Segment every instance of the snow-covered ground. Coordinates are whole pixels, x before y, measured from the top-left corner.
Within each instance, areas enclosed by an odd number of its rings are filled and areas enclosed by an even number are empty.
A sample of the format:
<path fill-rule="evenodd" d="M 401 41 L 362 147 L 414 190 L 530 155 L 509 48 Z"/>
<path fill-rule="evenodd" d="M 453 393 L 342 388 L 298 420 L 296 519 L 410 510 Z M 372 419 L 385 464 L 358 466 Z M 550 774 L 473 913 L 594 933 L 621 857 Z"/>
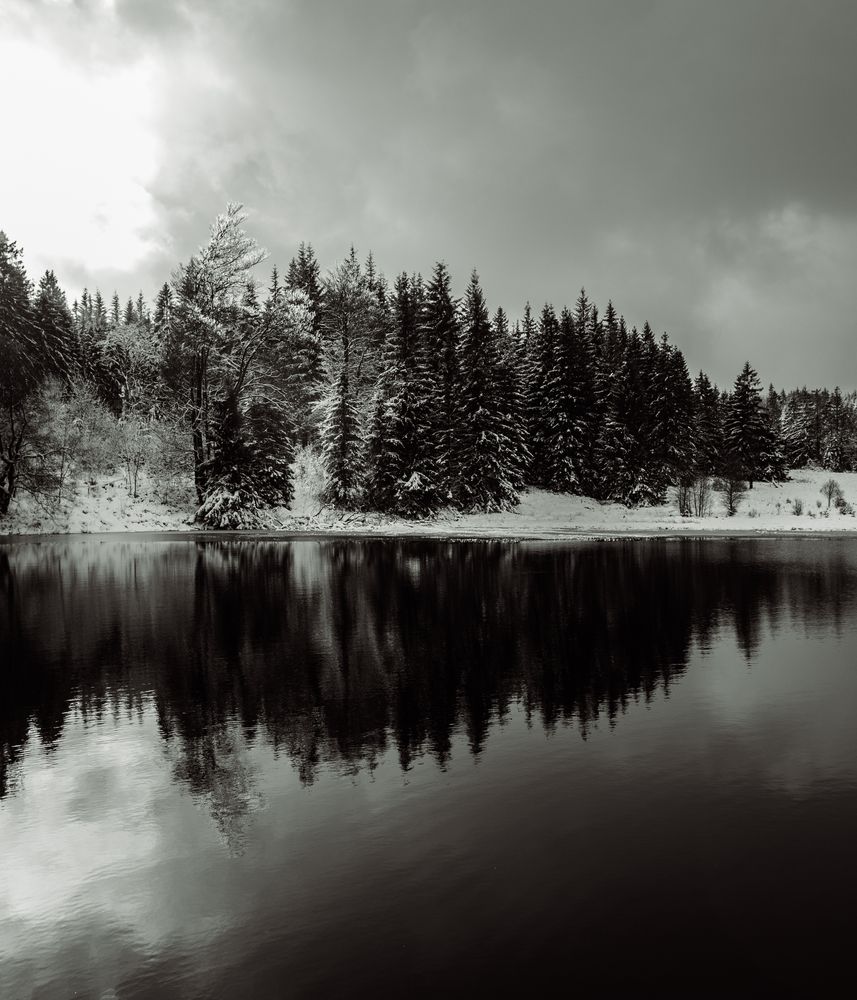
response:
<path fill-rule="evenodd" d="M 464 515 L 454 511 L 443 512 L 431 520 L 409 520 L 376 514 L 346 513 L 325 508 L 317 497 L 318 480 L 299 478 L 293 508 L 271 511 L 266 527 L 271 531 L 397 535 L 558 538 L 573 536 L 822 532 L 857 532 L 857 516 L 841 513 L 820 493 L 822 484 L 832 478 L 837 481 L 847 501 L 857 507 L 857 473 L 832 474 L 825 470 L 794 470 L 789 481 L 779 485 L 758 484 L 744 495 L 736 515 L 727 517 L 719 493 L 712 496 L 712 513 L 705 517 L 681 517 L 673 499 L 659 507 L 629 509 L 621 505 L 530 489 L 512 512 Z M 189 485 L 184 491 L 173 489 L 169 497 L 158 494 L 149 484 L 141 483 L 141 497 L 132 500 L 121 476 L 101 479 L 94 485 L 81 485 L 73 502 L 50 514 L 30 503 L 19 504 L 0 524 L 0 534 L 199 530 L 193 523 L 193 497 Z M 795 514 L 796 501 L 802 502 L 803 514 Z"/>

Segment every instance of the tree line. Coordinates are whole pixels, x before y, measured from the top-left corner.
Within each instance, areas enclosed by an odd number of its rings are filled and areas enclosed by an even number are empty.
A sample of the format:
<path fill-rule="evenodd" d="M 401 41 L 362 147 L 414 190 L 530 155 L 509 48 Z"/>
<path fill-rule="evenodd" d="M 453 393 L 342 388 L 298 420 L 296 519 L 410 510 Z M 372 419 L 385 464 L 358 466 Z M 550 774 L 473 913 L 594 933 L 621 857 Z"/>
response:
<path fill-rule="evenodd" d="M 692 380 L 681 350 L 646 324 L 630 328 L 610 301 L 602 313 L 582 289 L 572 306 L 526 308 L 513 325 L 501 307 L 491 315 L 475 270 L 459 300 L 444 262 L 437 262 L 428 278 L 402 273 L 389 283 L 370 256 L 362 263 L 354 250 L 324 276 L 311 245 L 302 243 L 283 276 L 275 267 L 262 298 L 252 275 L 267 255 L 245 230 L 242 207 L 231 204 L 212 226 L 208 241 L 163 284 L 151 310 L 141 294 L 124 305 L 86 290 L 70 305 L 51 270 L 34 287 L 27 277 L 20 248 L 0 233 L 0 406 L 0 515 L 19 491 L 62 496 L 77 439 L 112 443 L 98 461 L 121 463 L 132 485 L 144 465 L 156 479 L 168 454 L 193 481 L 199 522 L 215 527 L 252 526 L 265 508 L 290 505 L 295 447 L 318 446 L 325 457 L 325 502 L 338 507 L 424 517 L 443 507 L 487 511 L 510 508 L 527 485 L 632 505 L 663 503 L 672 487 L 686 493 L 698 481 L 717 476 L 730 485 L 785 479 L 786 469 L 814 462 L 844 472 L 857 463 L 856 395 L 824 390 L 763 393 L 757 373 L 747 362 L 729 391 L 722 391 L 702 372 Z"/>

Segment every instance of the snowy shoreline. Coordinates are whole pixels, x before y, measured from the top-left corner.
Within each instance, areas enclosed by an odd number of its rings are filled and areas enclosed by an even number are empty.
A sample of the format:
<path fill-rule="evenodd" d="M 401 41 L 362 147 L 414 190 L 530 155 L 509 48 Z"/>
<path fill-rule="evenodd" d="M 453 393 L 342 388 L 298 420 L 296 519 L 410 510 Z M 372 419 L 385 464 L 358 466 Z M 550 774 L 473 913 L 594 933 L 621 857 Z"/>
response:
<path fill-rule="evenodd" d="M 834 477 L 849 500 L 857 498 L 857 473 L 832 474 L 824 470 L 794 470 L 790 480 L 781 484 L 758 484 L 746 494 L 737 514 L 727 517 L 715 495 L 711 514 L 704 517 L 682 517 L 672 501 L 657 507 L 635 508 L 538 490 L 527 490 L 513 510 L 489 514 L 465 514 L 449 510 L 427 520 L 405 519 L 373 513 L 345 512 L 322 507 L 313 491 L 299 492 L 291 509 L 270 510 L 266 524 L 253 530 L 215 532 L 193 524 L 192 496 L 179 493 L 169 501 L 148 489 L 137 499 L 130 498 L 121 480 L 113 479 L 82 488 L 71 504 L 50 514 L 38 509 L 22 507 L 0 522 L 0 540 L 53 537 L 107 536 L 144 533 L 151 537 L 279 539 L 322 538 L 374 538 L 491 539 L 557 541 L 647 538 L 714 538 L 849 537 L 857 534 L 857 517 L 828 508 L 819 490 L 825 481 Z M 803 514 L 793 513 L 800 506 Z"/>

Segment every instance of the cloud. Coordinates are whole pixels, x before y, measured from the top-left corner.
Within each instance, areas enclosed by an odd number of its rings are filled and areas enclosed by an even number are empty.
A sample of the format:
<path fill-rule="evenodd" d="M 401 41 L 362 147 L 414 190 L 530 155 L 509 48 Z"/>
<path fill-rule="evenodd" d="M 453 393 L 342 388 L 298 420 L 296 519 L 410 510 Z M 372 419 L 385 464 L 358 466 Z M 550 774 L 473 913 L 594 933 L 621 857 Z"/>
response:
<path fill-rule="evenodd" d="M 667 329 L 695 364 L 705 364 L 722 383 L 750 356 L 763 376 L 790 384 L 807 375 L 857 384 L 857 365 L 841 349 L 854 305 L 842 288 L 857 208 L 857 133 L 846 127 L 857 76 L 849 45 L 857 24 L 857 8 L 840 0 L 699 4 L 668 0 L 590 3 L 439 0 L 429 7 L 414 0 L 369 0 L 361 4 L 204 0 L 92 0 L 66 4 L 11 1 L 14 16 L 4 45 L 28 46 L 44 88 L 32 74 L 15 119 L 20 151 L 14 211 L 2 203 L 3 226 L 42 262 L 67 257 L 62 276 L 78 285 L 117 283 L 124 296 L 142 286 L 149 295 L 204 238 L 210 220 L 230 198 L 248 205 L 252 230 L 282 268 L 301 239 L 314 242 L 324 266 L 343 256 L 352 241 L 362 254 L 372 248 L 385 272 L 427 270 L 444 256 L 460 289 L 476 265 L 491 303 L 519 315 L 525 301 L 566 303 L 584 284 L 602 306 L 612 297 L 630 322 Z M 825 366 L 817 349 L 804 349 L 806 310 L 797 299 L 801 276 L 805 301 L 824 295 L 832 362 Z M 50 111 L 48 90 L 65 125 L 62 159 L 44 157 L 45 139 L 29 124 Z M 802 256 L 770 225 L 796 211 L 812 241 Z M 60 161 L 76 178 L 64 181 Z M 773 343 L 790 347 L 768 356 Z"/>

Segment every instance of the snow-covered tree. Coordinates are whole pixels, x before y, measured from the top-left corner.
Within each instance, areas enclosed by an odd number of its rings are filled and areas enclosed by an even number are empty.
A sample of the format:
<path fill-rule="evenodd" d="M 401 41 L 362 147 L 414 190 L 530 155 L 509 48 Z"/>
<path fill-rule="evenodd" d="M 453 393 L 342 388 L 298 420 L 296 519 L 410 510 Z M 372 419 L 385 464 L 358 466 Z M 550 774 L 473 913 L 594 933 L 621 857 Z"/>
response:
<path fill-rule="evenodd" d="M 393 324 L 386 346 L 367 439 L 367 472 L 365 500 L 370 507 L 411 516 L 425 516 L 439 505 L 437 439 L 434 413 L 437 394 L 421 325 L 424 295 L 421 280 L 403 275 L 397 280 L 393 300 Z"/>
<path fill-rule="evenodd" d="M 205 465 L 212 458 L 214 430 L 211 411 L 220 386 L 229 382 L 240 399 L 252 377 L 254 361 L 264 346 L 264 332 L 261 323 L 238 323 L 242 302 L 253 268 L 265 258 L 265 251 L 242 229 L 246 218 L 241 205 L 231 203 L 212 225 L 208 240 L 191 259 L 176 271 L 173 286 L 176 302 L 162 347 L 161 376 L 191 428 L 197 496 L 201 504 L 206 483 Z"/>
<path fill-rule="evenodd" d="M 444 263 L 437 261 L 426 288 L 418 321 L 420 329 L 420 341 L 423 346 L 433 393 L 433 421 L 432 436 L 434 444 L 437 481 L 435 485 L 439 499 L 446 503 L 454 501 L 460 472 L 458 463 L 459 453 L 456 446 L 458 411 L 458 391 L 460 380 L 458 349 L 460 330 L 457 304 L 452 293 L 450 275 Z"/>
<path fill-rule="evenodd" d="M 322 420 L 320 433 L 328 478 L 325 496 L 328 502 L 341 507 L 355 507 L 360 503 L 364 468 L 364 439 L 365 411 L 368 407 L 365 391 L 368 352 L 373 344 L 370 325 L 371 297 L 366 287 L 356 255 L 352 254 L 329 274 L 324 285 L 323 372 L 321 409 Z"/>
<path fill-rule="evenodd" d="M 498 375 L 499 353 L 496 335 L 489 318 L 478 276 L 474 270 L 466 293 L 461 313 L 461 338 L 460 361 L 461 383 L 459 407 L 458 438 L 461 468 L 458 502 L 465 509 L 490 511 L 505 509 L 515 504 L 518 496 L 516 481 L 521 458 L 514 453 L 514 437 L 509 416 L 504 410 Z"/>
<path fill-rule="evenodd" d="M 757 374 L 747 361 L 736 380 L 724 418 L 724 457 L 729 469 L 735 472 L 739 478 L 747 480 L 751 489 L 755 480 L 762 478 L 775 479 L 782 478 L 783 459 L 761 398 L 761 388 Z"/>

